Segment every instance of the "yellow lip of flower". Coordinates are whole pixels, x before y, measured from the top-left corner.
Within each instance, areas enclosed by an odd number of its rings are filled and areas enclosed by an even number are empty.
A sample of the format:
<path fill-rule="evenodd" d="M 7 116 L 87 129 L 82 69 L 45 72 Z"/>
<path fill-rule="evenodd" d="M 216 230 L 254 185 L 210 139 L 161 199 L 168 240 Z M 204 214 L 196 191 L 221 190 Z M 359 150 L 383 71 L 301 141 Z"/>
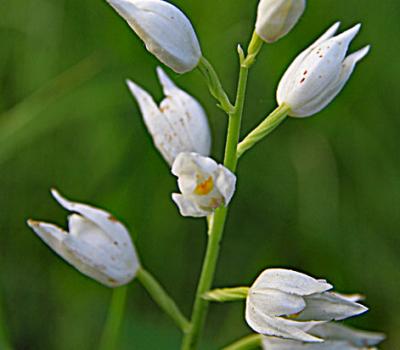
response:
<path fill-rule="evenodd" d="M 211 176 L 203 182 L 197 185 L 194 191 L 195 194 L 200 195 L 206 195 L 210 193 L 213 189 L 214 187 L 214 183 L 212 178 Z"/>

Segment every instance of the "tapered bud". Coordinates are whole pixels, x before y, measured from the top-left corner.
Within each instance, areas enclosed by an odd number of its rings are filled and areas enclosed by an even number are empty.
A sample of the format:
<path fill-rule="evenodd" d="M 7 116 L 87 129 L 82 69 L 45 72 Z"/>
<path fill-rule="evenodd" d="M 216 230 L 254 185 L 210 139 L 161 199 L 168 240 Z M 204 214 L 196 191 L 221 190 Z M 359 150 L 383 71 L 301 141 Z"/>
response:
<path fill-rule="evenodd" d="M 181 10 L 166 1 L 160 0 L 107 0 L 110 5 L 126 20 L 129 25 L 144 42 L 148 51 L 155 55 L 160 61 L 178 73 L 184 73 L 194 69 L 199 62 L 201 55 L 201 49 L 194 29 L 190 21 Z"/>
<path fill-rule="evenodd" d="M 258 6 L 256 25 L 255 30 L 258 36 L 268 43 L 272 43 L 278 40 L 287 34 L 295 25 L 305 10 L 306 2 L 305 0 L 261 0 Z"/>
<path fill-rule="evenodd" d="M 286 71 L 279 84 L 277 91 L 277 100 L 279 105 L 285 104 L 290 107 L 289 115 L 293 117 L 305 117 L 310 116 L 320 111 L 328 105 L 339 93 L 350 77 L 356 65 L 361 59 L 365 57 L 369 50 L 369 45 L 350 55 L 346 56 L 348 48 L 351 42 L 357 34 L 360 28 L 359 24 L 344 32 L 338 35 L 334 36 L 340 24 L 336 23 L 313 44 L 296 58 Z"/>

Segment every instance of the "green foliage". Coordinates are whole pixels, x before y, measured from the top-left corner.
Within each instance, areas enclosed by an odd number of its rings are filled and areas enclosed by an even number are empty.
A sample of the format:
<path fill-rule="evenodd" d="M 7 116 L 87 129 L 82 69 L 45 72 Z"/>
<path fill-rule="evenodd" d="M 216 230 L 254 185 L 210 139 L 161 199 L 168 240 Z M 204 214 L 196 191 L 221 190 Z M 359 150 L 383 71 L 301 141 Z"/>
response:
<path fill-rule="evenodd" d="M 169 195 L 176 189 L 175 179 L 152 144 L 141 119 L 138 109 L 123 83 L 128 77 L 161 97 L 155 74 L 156 60 L 146 52 L 141 42 L 104 1 L 86 0 L 0 1 L 0 85 L 0 283 L 7 327 L 16 349 L 84 350 L 97 348 L 112 292 L 84 277 L 47 249 L 24 223 L 30 217 L 65 223 L 65 212 L 56 205 L 48 191 L 51 186 L 57 187 L 71 198 L 106 208 L 125 222 L 132 232 L 144 263 L 160 280 L 188 316 L 206 242 L 204 221 L 181 218 Z M 400 221 L 399 102 L 395 95 L 400 67 L 397 63 L 400 5 L 396 0 L 388 0 L 379 6 L 375 0 L 310 1 L 304 16 L 291 34 L 262 51 L 249 77 L 248 102 L 245 109 L 243 137 L 275 107 L 274 90 L 281 75 L 294 57 L 333 22 L 340 18 L 346 28 L 360 20 L 364 26 L 351 49 L 372 43 L 372 52 L 357 68 L 348 85 L 331 106 L 313 118 L 302 120 L 289 119 L 270 137 L 245 155 L 239 166 L 239 184 L 228 220 L 215 287 L 250 283 L 264 267 L 285 266 L 328 278 L 341 292 L 364 292 L 372 311 L 352 322 L 359 327 L 385 331 L 389 338 L 381 349 L 394 349 L 400 342 L 400 307 L 397 301 L 400 290 Z M 177 0 L 173 3 L 182 8 L 193 21 L 205 55 L 216 67 L 225 87 L 232 93 L 236 85 L 237 43 L 248 43 L 255 15 L 256 1 L 238 0 L 234 2 L 210 0 Z M 128 305 L 120 349 L 176 349 L 179 345 L 179 334 L 170 320 L 160 312 L 136 282 L 128 290 Z M 205 338 L 222 347 L 248 332 L 241 306 L 212 304 Z M 226 119 L 209 95 L 200 73 L 195 71 L 182 76 L 172 75 L 177 83 L 199 99 L 208 111 L 214 138 L 213 156 L 221 162 Z"/>

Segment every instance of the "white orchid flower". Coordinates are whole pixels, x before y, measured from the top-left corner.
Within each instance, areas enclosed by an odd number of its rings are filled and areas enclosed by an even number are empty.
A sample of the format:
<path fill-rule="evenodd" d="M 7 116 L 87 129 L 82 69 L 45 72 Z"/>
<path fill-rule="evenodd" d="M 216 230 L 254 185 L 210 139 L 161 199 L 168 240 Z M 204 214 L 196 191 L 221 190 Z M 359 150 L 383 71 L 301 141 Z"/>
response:
<path fill-rule="evenodd" d="M 275 337 L 265 336 L 262 341 L 263 349 L 268 350 L 371 350 L 376 349 L 375 346 L 385 339 L 385 334 L 363 331 L 334 323 L 327 323 L 315 327 L 309 332 L 314 335 L 323 338 L 325 342 L 317 343 L 306 343 L 293 340 L 284 339 Z"/>
<path fill-rule="evenodd" d="M 153 139 L 155 145 L 170 166 L 180 152 L 195 152 L 205 156 L 209 156 L 211 145 L 211 137 L 210 130 L 206 114 L 198 101 L 184 91 L 177 87 L 168 77 L 162 69 L 158 66 L 157 71 L 159 79 L 166 97 L 158 107 L 152 97 L 144 90 L 136 84 L 131 81 L 127 82 L 129 88 L 138 103 L 143 116 L 144 121 Z"/>
<path fill-rule="evenodd" d="M 289 115 L 293 117 L 305 117 L 310 116 L 320 111 L 328 105 L 339 93 L 350 77 L 357 63 L 366 56 L 369 51 L 370 46 L 367 46 L 346 57 L 347 51 L 350 44 L 360 29 L 360 23 L 350 29 L 336 36 L 334 36 L 340 24 L 339 22 L 335 24 L 326 32 L 313 44 L 299 55 L 289 67 L 283 76 L 279 84 L 277 91 L 277 100 L 279 105 L 285 104 L 290 108 Z"/>
<path fill-rule="evenodd" d="M 198 64 L 202 54 L 198 40 L 192 24 L 182 11 L 168 2 L 161 0 L 107 0 L 110 5 L 126 20 L 129 25 L 145 44 L 148 51 L 155 55 L 160 61 L 178 73 L 184 73 L 193 70 Z"/>
<path fill-rule="evenodd" d="M 360 314 L 367 311 L 366 307 L 356 302 L 360 296 L 347 296 L 336 293 L 329 292 L 333 287 L 324 280 L 318 280 L 299 272 L 283 269 L 267 269 L 259 276 L 249 290 L 246 305 L 246 321 L 253 330 L 260 334 L 307 342 L 322 342 L 320 338 L 312 334 L 310 330 L 317 325 L 334 320 L 340 320 Z"/>
<path fill-rule="evenodd" d="M 258 36 L 268 43 L 272 43 L 278 40 L 287 34 L 295 25 L 305 10 L 306 2 L 305 0 L 262 0 L 259 2 L 258 9 L 255 30 Z"/>
<path fill-rule="evenodd" d="M 50 192 L 62 207 L 74 213 L 68 217 L 69 230 L 66 231 L 56 225 L 44 222 L 29 220 L 28 224 L 41 239 L 60 256 L 82 273 L 109 287 L 115 287 L 126 284 L 134 278 L 140 266 L 139 261 L 128 231 L 124 225 L 117 220 L 108 212 L 88 205 L 70 201 L 62 197 L 55 189 Z"/>
<path fill-rule="evenodd" d="M 180 153 L 176 159 L 172 167 L 172 173 L 178 177 L 178 184 L 181 194 L 173 193 L 172 198 L 179 208 L 181 215 L 185 216 L 202 217 L 210 215 L 214 210 L 223 205 L 227 206 L 231 199 L 235 191 L 236 177 L 233 173 L 222 165 L 216 163 L 213 159 L 194 153 Z"/>

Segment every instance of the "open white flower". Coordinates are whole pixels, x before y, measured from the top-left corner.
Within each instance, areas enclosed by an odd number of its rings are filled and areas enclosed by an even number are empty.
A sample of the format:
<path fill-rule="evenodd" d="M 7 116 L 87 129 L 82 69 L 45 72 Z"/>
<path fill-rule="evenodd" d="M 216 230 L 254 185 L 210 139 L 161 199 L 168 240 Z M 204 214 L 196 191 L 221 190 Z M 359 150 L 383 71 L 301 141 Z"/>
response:
<path fill-rule="evenodd" d="M 169 164 L 172 165 L 177 155 L 182 152 L 195 152 L 205 156 L 209 156 L 211 145 L 211 138 L 209 126 L 206 114 L 198 101 L 184 91 L 177 87 L 168 77 L 162 69 L 158 66 L 157 71 L 159 79 L 166 97 L 158 107 L 152 97 L 144 90 L 136 84 L 131 81 L 127 82 L 129 88 L 138 103 L 143 116 L 144 121 L 153 139 L 155 145 Z"/>
<path fill-rule="evenodd" d="M 324 108 L 336 97 L 350 77 L 356 65 L 369 51 L 369 45 L 360 50 L 346 57 L 347 51 L 350 44 L 360 29 L 360 24 L 334 37 L 340 23 L 336 23 L 313 44 L 299 55 L 289 67 L 283 76 L 279 84 L 277 91 L 277 100 L 279 105 L 285 104 L 289 106 L 290 110 L 289 115 L 293 117 L 305 117 L 310 116 L 318 112 Z"/>
<path fill-rule="evenodd" d="M 324 280 L 318 280 L 299 272 L 283 269 L 267 269 L 259 276 L 249 290 L 246 305 L 246 321 L 253 330 L 261 334 L 308 342 L 319 342 L 323 340 L 309 332 L 312 328 L 319 324 L 334 320 L 342 320 L 365 312 L 368 308 L 356 302 L 361 298 L 357 295 L 347 296 L 336 293 L 329 292 L 333 287 Z"/>
<path fill-rule="evenodd" d="M 195 68 L 198 64 L 202 54 L 198 40 L 192 24 L 182 11 L 166 1 L 160 0 L 107 0 L 110 5 L 126 20 L 129 25 L 144 42 L 148 51 L 155 55 L 160 61 L 178 73 L 185 73 Z"/>
<path fill-rule="evenodd" d="M 385 339 L 385 334 L 358 330 L 334 323 L 328 323 L 314 327 L 310 332 L 312 334 L 318 336 L 324 339 L 324 342 L 318 343 L 308 343 L 268 336 L 263 337 L 262 343 L 264 350 L 369 350 L 377 349 L 373 347 L 381 342 Z"/>
<path fill-rule="evenodd" d="M 305 10 L 306 2 L 305 0 L 261 0 L 258 6 L 257 18 L 256 23 L 255 30 L 258 36 L 268 43 L 272 43 L 278 40 L 287 34 L 295 25 Z"/>
<path fill-rule="evenodd" d="M 233 173 L 222 165 L 216 163 L 213 159 L 194 153 L 180 153 L 176 159 L 172 167 L 172 173 L 178 177 L 178 184 L 181 194 L 173 193 L 172 198 L 178 206 L 182 216 L 202 217 L 210 215 L 214 210 L 223 205 L 228 205 L 235 191 L 236 177 Z"/>
<path fill-rule="evenodd" d="M 69 201 L 61 196 L 55 189 L 50 192 L 62 207 L 74 213 L 68 217 L 69 230 L 66 231 L 56 225 L 44 222 L 29 220 L 28 224 L 43 241 L 58 254 L 82 273 L 110 287 L 115 287 L 126 284 L 134 278 L 140 266 L 139 261 L 128 231 L 123 224 L 118 221 L 109 213 L 103 210 L 84 204 Z"/>

